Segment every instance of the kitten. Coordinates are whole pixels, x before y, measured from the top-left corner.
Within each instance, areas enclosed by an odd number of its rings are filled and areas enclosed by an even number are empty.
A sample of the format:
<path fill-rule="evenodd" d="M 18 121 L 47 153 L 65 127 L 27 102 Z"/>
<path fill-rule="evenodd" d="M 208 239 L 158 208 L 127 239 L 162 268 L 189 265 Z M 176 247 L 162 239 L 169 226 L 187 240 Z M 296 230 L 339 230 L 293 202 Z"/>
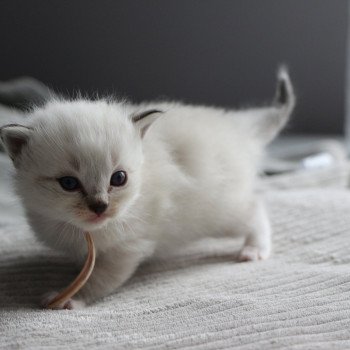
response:
<path fill-rule="evenodd" d="M 82 232 L 89 231 L 93 236 L 97 252 L 95 268 L 88 282 L 73 300 L 67 302 L 60 308 L 79 308 L 113 292 L 127 280 L 144 260 L 153 256 L 164 256 L 184 244 L 208 236 L 246 236 L 239 260 L 248 261 L 268 258 L 271 248 L 271 233 L 270 224 L 262 201 L 256 193 L 257 168 L 264 146 L 274 138 L 287 121 L 295 103 L 293 88 L 286 70 L 282 69 L 278 73 L 277 95 L 271 107 L 231 111 L 215 108 L 185 105 L 177 103 L 149 103 L 134 105 L 123 102 L 77 100 L 73 101 L 56 99 L 33 111 L 24 125 L 5 125 L 0 130 L 0 135 L 6 151 L 13 161 L 15 168 L 15 187 L 22 200 L 30 225 L 38 238 L 52 247 L 66 251 L 79 261 L 83 261 L 87 250 Z M 52 293 L 44 302 L 48 303 L 56 295 Z"/>

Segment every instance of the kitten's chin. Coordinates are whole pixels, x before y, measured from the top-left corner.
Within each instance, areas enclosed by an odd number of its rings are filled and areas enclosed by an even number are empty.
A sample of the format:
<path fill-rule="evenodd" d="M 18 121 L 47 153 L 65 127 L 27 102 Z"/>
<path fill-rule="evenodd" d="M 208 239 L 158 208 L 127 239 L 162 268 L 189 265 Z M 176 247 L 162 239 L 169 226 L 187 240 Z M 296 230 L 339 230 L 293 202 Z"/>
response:
<path fill-rule="evenodd" d="M 107 225 L 111 220 L 112 219 L 107 217 L 99 220 L 89 221 L 78 221 L 74 224 L 78 227 L 86 231 L 93 231 L 101 229 Z"/>

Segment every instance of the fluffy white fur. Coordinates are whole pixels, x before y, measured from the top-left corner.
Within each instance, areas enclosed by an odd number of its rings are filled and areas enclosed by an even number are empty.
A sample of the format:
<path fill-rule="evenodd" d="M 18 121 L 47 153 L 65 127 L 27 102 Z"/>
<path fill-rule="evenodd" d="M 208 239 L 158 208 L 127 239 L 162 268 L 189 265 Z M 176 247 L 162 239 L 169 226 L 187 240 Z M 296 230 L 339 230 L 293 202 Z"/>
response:
<path fill-rule="evenodd" d="M 3 143 L 16 168 L 15 187 L 23 202 L 30 225 L 40 240 L 57 249 L 64 250 L 81 262 L 86 253 L 83 232 L 87 230 L 92 233 L 97 250 L 96 267 L 88 283 L 75 298 L 61 308 L 75 308 L 94 301 L 113 292 L 131 276 L 142 261 L 153 256 L 166 256 L 182 245 L 207 236 L 243 235 L 247 238 L 239 256 L 240 261 L 267 259 L 271 249 L 271 233 L 269 221 L 262 202 L 256 192 L 257 166 L 264 147 L 285 124 L 294 105 L 294 96 L 288 74 L 282 69 L 278 76 L 277 95 L 272 107 L 234 111 L 175 103 L 151 103 L 136 105 L 120 102 L 78 100 L 74 101 L 55 100 L 36 110 L 29 116 L 26 125 L 6 125 L 0 129 Z M 79 178 L 84 190 L 66 192 L 56 180 L 64 175 Z M 110 186 L 111 175 L 119 169 L 127 172 L 128 180 L 124 187 Z M 90 202 L 102 202 L 108 204 L 107 210 L 100 217 L 88 208 Z M 163 110 L 140 119 L 137 114 L 149 109 Z M 54 295 L 45 298 L 48 303 Z"/>

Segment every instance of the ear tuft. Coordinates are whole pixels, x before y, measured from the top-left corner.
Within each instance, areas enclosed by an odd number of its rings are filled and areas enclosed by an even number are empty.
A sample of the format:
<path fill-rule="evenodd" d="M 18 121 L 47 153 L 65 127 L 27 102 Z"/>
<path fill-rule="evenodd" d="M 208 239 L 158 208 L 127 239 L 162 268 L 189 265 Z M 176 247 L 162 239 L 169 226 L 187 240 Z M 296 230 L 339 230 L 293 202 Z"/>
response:
<path fill-rule="evenodd" d="M 10 124 L 0 127 L 0 138 L 3 144 L 4 144 L 5 150 L 13 161 L 19 156 L 23 148 L 28 142 L 32 129 L 28 127 L 22 125 L 16 124 Z"/>
<path fill-rule="evenodd" d="M 159 114 L 163 113 L 163 111 L 152 109 L 153 110 L 149 110 L 134 114 L 132 118 L 133 123 L 138 127 L 140 131 L 141 137 L 143 137 L 148 129 L 155 120 L 159 118 Z"/>

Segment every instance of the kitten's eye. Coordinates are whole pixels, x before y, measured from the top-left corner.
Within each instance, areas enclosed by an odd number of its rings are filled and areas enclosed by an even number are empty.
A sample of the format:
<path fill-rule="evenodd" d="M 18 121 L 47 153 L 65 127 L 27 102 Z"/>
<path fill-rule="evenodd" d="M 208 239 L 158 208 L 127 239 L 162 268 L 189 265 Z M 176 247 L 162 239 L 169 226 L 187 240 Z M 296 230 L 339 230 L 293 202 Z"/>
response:
<path fill-rule="evenodd" d="M 124 186 L 127 181 L 127 175 L 125 171 L 118 171 L 114 173 L 111 178 L 110 183 L 113 186 Z"/>
<path fill-rule="evenodd" d="M 80 188 L 80 184 L 78 179 L 74 177 L 69 176 L 65 176 L 58 179 L 58 181 L 63 189 L 67 191 L 72 191 L 76 190 Z"/>

